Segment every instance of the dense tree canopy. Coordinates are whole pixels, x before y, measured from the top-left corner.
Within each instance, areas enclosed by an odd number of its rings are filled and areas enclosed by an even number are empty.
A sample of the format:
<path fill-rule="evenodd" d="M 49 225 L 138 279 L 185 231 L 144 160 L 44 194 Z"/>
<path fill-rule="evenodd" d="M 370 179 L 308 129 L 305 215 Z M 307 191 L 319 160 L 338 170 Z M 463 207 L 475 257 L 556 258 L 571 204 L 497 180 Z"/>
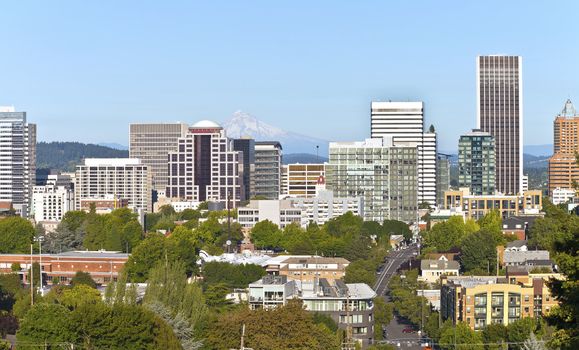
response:
<path fill-rule="evenodd" d="M 440 252 L 447 251 L 454 247 L 459 247 L 464 237 L 479 230 L 479 225 L 475 222 L 467 219 L 466 224 L 461 216 L 451 216 L 447 221 L 436 224 L 428 231 L 424 233 L 424 237 L 423 244 L 427 247 Z"/>
<path fill-rule="evenodd" d="M 460 261 L 464 270 L 467 272 L 475 272 L 475 274 L 482 274 L 486 275 L 496 273 L 497 252 L 496 250 L 497 244 L 495 235 L 485 229 L 483 229 L 464 238 L 461 245 Z"/>
<path fill-rule="evenodd" d="M 0 220 L 0 253 L 25 253 L 30 252 L 30 246 L 32 243 L 36 232 L 34 226 L 27 220 L 23 218 L 14 216 L 16 217 L 8 217 Z"/>
<path fill-rule="evenodd" d="M 209 349 L 225 349 L 238 348 L 241 336 L 242 326 L 245 325 L 245 346 L 258 350 L 283 349 L 310 350 L 330 350 L 339 348 L 338 337 L 334 334 L 324 325 L 314 323 L 313 314 L 303 310 L 302 303 L 294 299 L 285 306 L 270 310 L 249 310 L 245 308 L 238 309 L 217 318 L 207 334 L 206 342 Z"/>

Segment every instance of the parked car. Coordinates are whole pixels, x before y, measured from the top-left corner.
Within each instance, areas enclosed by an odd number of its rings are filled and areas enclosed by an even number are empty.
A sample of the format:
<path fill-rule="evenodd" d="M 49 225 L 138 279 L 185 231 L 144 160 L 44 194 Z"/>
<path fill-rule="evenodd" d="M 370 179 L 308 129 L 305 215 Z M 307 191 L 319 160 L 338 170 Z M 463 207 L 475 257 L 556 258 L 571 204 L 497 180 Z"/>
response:
<path fill-rule="evenodd" d="M 404 328 L 402 332 L 405 333 L 414 333 L 415 331 L 415 330 L 409 327 L 405 328 Z"/>

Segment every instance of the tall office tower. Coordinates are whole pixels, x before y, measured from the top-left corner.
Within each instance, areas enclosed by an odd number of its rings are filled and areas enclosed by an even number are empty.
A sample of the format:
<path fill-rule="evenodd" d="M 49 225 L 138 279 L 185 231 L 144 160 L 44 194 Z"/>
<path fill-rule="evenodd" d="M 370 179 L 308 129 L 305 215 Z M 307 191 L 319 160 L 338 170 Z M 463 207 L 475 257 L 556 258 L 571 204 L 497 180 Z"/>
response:
<path fill-rule="evenodd" d="M 417 200 L 417 148 L 413 146 L 393 146 L 391 136 L 355 142 L 329 142 L 329 161 L 326 165 L 326 182 L 327 188 L 333 191 L 335 197 L 361 197 L 363 201 L 363 214 L 364 220 L 381 222 L 386 219 L 398 220 L 408 222 L 416 222 Z"/>
<path fill-rule="evenodd" d="M 579 168 L 576 162 L 575 153 L 579 151 L 579 117 L 571 101 L 567 100 L 561 113 L 554 119 L 554 154 L 549 160 L 549 166 L 548 185 L 550 196 L 555 189 L 573 189 L 573 182 L 579 183 Z"/>
<path fill-rule="evenodd" d="M 179 138 L 184 136 L 187 132 L 188 128 L 187 124 L 181 123 L 139 123 L 135 124 L 130 124 L 129 157 L 141 159 L 142 164 L 148 165 L 152 178 L 152 189 L 164 192 L 166 188 L 168 175 L 167 160 L 168 153 L 176 150 Z"/>
<path fill-rule="evenodd" d="M 151 178 L 148 166 L 142 163 L 139 159 L 129 158 L 86 158 L 83 165 L 77 165 L 76 169 L 74 190 L 75 206 L 77 210 L 82 210 L 82 201 L 104 199 L 113 197 L 121 201 L 125 200 L 128 201 L 128 207 L 136 212 L 152 212 L 151 183 Z"/>
<path fill-rule="evenodd" d="M 522 192 L 523 160 L 523 97 L 522 74 L 522 56 L 477 56 L 477 129 L 490 133 L 495 138 L 496 170 L 496 190 L 505 194 L 516 194 Z"/>
<path fill-rule="evenodd" d="M 371 102 L 371 137 L 375 138 L 388 136 L 392 137 L 394 145 L 418 147 L 418 185 L 417 189 L 418 193 L 417 198 L 418 203 L 428 202 L 431 205 L 436 205 L 436 171 L 437 149 L 437 139 L 435 131 L 433 127 L 429 128 L 428 132 L 425 132 L 424 127 L 423 102 Z"/>
<path fill-rule="evenodd" d="M 468 133 L 460 136 L 458 148 L 458 158 L 459 166 L 458 170 L 459 180 L 459 187 L 468 187 L 472 195 L 491 195 L 495 193 L 495 140 L 489 133 L 480 131 L 475 129 Z"/>
<path fill-rule="evenodd" d="M 437 158 L 437 176 L 436 180 L 437 192 L 437 206 L 442 207 L 444 200 L 444 192 L 450 190 L 450 164 L 449 155 L 443 154 L 439 154 Z"/>
<path fill-rule="evenodd" d="M 226 137 L 225 130 L 219 125 L 212 121 L 202 120 L 191 126 L 184 137 L 179 138 L 177 150 L 169 153 L 168 164 L 168 183 L 165 195 L 170 198 L 200 202 L 205 201 L 218 202 L 233 207 L 238 205 L 240 200 L 244 197 L 242 182 L 243 178 L 242 153 L 233 150 L 233 143 Z"/>
<path fill-rule="evenodd" d="M 286 172 L 286 186 L 284 193 L 290 196 L 295 197 L 309 198 L 317 196 L 316 195 L 317 188 L 320 177 L 325 177 L 325 164 L 302 164 L 296 163 L 294 164 L 288 164 Z"/>
<path fill-rule="evenodd" d="M 239 199 L 246 201 L 250 199 L 250 194 L 252 193 L 254 184 L 253 180 L 255 164 L 255 143 L 254 139 L 248 138 L 243 138 L 239 139 L 233 139 L 233 150 L 236 151 L 242 152 L 243 175 L 242 179 L 243 191 L 243 197 Z"/>
<path fill-rule="evenodd" d="M 279 199 L 279 195 L 281 194 L 281 179 L 282 157 L 282 147 L 280 143 L 276 141 L 259 141 L 255 143 L 255 161 L 254 184 L 254 190 L 250 197 L 262 196 L 268 199 Z"/>
<path fill-rule="evenodd" d="M 16 112 L 14 107 L 0 107 L 0 206 L 3 208 L 13 208 L 20 216 L 29 216 L 32 196 L 32 190 L 35 185 L 36 169 L 36 124 L 27 123 L 26 116 L 26 112 Z"/>

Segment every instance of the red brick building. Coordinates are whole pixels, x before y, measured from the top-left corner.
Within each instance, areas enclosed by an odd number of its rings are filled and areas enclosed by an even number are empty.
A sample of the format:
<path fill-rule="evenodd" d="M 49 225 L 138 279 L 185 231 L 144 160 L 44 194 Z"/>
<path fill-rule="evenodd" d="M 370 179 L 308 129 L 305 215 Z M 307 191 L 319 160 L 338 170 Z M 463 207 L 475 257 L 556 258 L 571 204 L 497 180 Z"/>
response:
<path fill-rule="evenodd" d="M 56 254 L 42 254 L 42 260 L 41 265 L 45 284 L 51 284 L 57 280 L 61 284 L 68 284 L 77 271 L 81 271 L 90 273 L 92 278 L 99 284 L 105 285 L 112 281 L 116 281 L 119 273 L 128 259 L 129 254 L 107 251 L 73 251 Z M 27 284 L 28 278 L 28 271 L 30 267 L 31 261 L 40 263 L 40 255 L 36 254 L 32 255 L 26 254 L 0 254 L 0 273 L 11 273 L 13 264 L 19 264 L 21 268 L 17 273 L 22 276 L 23 281 Z"/>

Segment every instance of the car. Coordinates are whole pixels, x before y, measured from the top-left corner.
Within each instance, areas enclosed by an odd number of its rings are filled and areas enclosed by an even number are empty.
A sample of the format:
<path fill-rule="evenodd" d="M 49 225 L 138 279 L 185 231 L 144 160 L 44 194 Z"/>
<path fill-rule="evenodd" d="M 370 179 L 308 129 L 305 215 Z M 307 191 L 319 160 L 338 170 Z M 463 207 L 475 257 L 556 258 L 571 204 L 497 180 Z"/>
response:
<path fill-rule="evenodd" d="M 408 327 L 406 328 L 405 328 L 401 331 L 404 333 L 413 333 L 416 331 L 413 329 Z"/>

